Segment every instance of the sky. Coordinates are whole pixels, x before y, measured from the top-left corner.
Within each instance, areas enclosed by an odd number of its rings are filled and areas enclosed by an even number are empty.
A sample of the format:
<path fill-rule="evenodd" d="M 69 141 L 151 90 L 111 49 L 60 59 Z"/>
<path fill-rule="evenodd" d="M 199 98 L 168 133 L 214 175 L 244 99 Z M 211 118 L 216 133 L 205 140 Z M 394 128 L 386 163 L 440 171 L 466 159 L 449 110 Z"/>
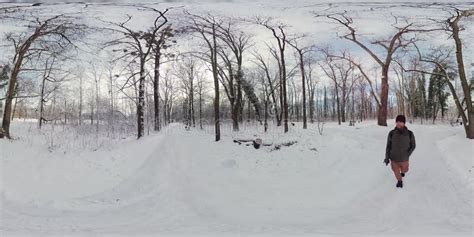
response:
<path fill-rule="evenodd" d="M 83 9 L 84 4 L 61 4 L 63 9 L 57 9 L 59 2 L 81 2 L 79 1 L 45 1 L 44 8 L 54 8 L 58 11 L 73 8 L 83 10 L 88 17 L 105 16 L 111 19 L 122 18 L 125 14 L 136 11 L 129 7 L 111 7 L 110 3 L 138 3 L 159 8 L 172 6 L 179 7 L 199 13 L 209 11 L 220 15 L 251 18 L 255 16 L 269 16 L 285 23 L 290 27 L 289 31 L 298 34 L 302 33 L 307 34 L 311 44 L 317 44 L 322 45 L 331 43 L 335 48 L 349 48 L 352 52 L 361 51 L 355 45 L 345 40 L 339 40 L 336 34 L 341 28 L 323 19 L 317 19 L 313 16 L 313 12 L 322 13 L 328 12 L 330 6 L 332 12 L 338 12 L 346 10 L 356 19 L 355 24 L 361 32 L 367 35 L 383 37 L 393 32 L 393 28 L 386 26 L 393 23 L 393 19 L 390 15 L 404 16 L 417 21 L 429 17 L 436 17 L 440 14 L 440 10 L 428 10 L 418 7 L 420 3 L 428 3 L 420 0 L 408 1 L 397 0 L 388 2 L 379 0 L 371 1 L 345 1 L 341 0 L 331 1 L 324 1 L 306 0 L 294 1 L 290 4 L 283 0 L 258 0 L 254 1 L 246 0 L 210 0 L 198 1 L 194 0 L 184 1 L 171 0 L 165 1 L 82 1 L 86 2 L 98 2 L 102 4 L 89 5 L 89 9 Z M 260 27 L 250 26 L 250 30 L 256 33 L 256 41 L 262 41 L 271 37 L 266 30 Z M 135 15 L 132 23 L 137 27 L 146 26 L 153 16 L 142 17 Z M 443 3 L 451 2 L 455 5 L 474 8 L 474 1 L 449 1 L 439 1 Z M 472 27 L 466 29 L 466 39 L 474 35 Z M 175 10 L 173 14 L 180 14 L 181 10 Z M 35 1 L 15 1 L 19 2 L 37 2 Z M 0 0 L 0 2 L 13 2 L 5 0 Z M 441 36 L 437 38 L 442 42 Z M 146 2 L 154 2 L 149 4 Z"/>
<path fill-rule="evenodd" d="M 209 0 L 199 1 L 195 0 L 179 1 L 170 0 L 166 1 L 82 1 L 92 3 L 87 5 L 78 1 L 10 1 L 0 0 L 0 6 L 29 2 L 45 2 L 39 8 L 43 14 L 55 14 L 61 12 L 74 12 L 81 11 L 85 22 L 92 25 L 101 24 L 96 19 L 97 17 L 109 21 L 120 21 L 128 14 L 132 14 L 133 18 L 129 25 L 133 29 L 146 29 L 154 16 L 141 11 L 137 11 L 135 7 L 123 6 L 131 3 L 155 7 L 161 9 L 168 7 L 181 7 L 170 12 L 171 20 L 174 24 L 179 24 L 182 16 L 182 8 L 198 14 L 208 12 L 218 15 L 250 19 L 256 16 L 267 16 L 285 24 L 290 34 L 303 34 L 308 35 L 302 45 L 315 45 L 319 47 L 331 46 L 336 50 L 346 49 L 361 60 L 366 68 L 371 68 L 377 65 L 368 55 L 352 42 L 339 38 L 337 34 L 346 30 L 324 18 L 315 18 L 314 13 L 322 13 L 348 11 L 349 15 L 354 17 L 354 26 L 369 40 L 385 38 L 395 31 L 390 25 L 394 23 L 393 15 L 406 17 L 410 21 L 422 23 L 428 18 L 446 19 L 446 13 L 435 7 L 428 8 L 422 7 L 431 2 L 415 0 L 409 1 L 394 0 L 389 2 L 380 0 L 370 1 L 354 1 L 340 0 L 326 1 L 302 0 L 289 2 L 284 0 L 227 0 Z M 258 51 L 265 51 L 265 42 L 273 42 L 273 38 L 268 30 L 260 26 L 247 24 L 242 27 L 253 35 L 253 41 Z M 467 39 L 474 39 L 474 31 L 473 24 L 466 23 L 462 35 L 465 45 L 464 57 L 467 65 L 474 62 L 472 42 Z M 452 40 L 445 34 L 436 33 L 422 37 L 427 41 L 421 46 L 427 48 L 433 45 L 452 45 Z M 474 8 L 474 1 L 439 1 L 440 4 L 450 3 L 460 8 Z M 0 34 L 2 38 L 5 33 L 12 30 L 11 26 L 2 22 L 0 29 Z M 87 61 L 97 57 L 98 54 L 81 52 L 81 57 Z M 187 39 L 178 43 L 183 51 L 186 45 L 197 45 L 196 42 Z M 8 49 L 0 46 L 0 55 L 8 55 Z M 88 39 L 109 39 L 101 35 L 95 35 Z M 383 50 L 371 46 L 378 54 L 383 55 Z M 290 65 L 293 59 L 293 53 L 288 53 Z M 8 57 L 1 56 L 0 63 L 4 63 Z M 69 2 L 75 2 L 75 4 L 65 4 Z M 249 58 L 246 63 L 251 63 Z"/>

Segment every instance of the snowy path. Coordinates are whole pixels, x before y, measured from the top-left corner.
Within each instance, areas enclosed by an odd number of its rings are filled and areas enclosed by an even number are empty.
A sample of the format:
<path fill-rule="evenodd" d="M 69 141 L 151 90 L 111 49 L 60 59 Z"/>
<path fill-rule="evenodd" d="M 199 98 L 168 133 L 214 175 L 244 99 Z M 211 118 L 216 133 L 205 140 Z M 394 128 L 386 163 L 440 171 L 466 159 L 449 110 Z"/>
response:
<path fill-rule="evenodd" d="M 157 136 L 152 153 L 135 173 L 113 188 L 90 196 L 38 204 L 22 204 L 2 198 L 1 234 L 75 234 L 84 235 L 97 234 L 152 235 L 158 233 L 163 234 L 240 235 L 277 234 L 340 235 L 356 234 L 365 235 L 468 235 L 472 234 L 472 188 L 467 180 L 448 166 L 442 156 L 433 137 L 442 137 L 445 133 L 442 129 L 428 132 L 415 131 L 418 145 L 403 190 L 396 189 L 393 174 L 381 163 L 387 129 L 377 128 L 344 131 L 345 138 L 336 144 L 337 139 L 341 140 L 341 134 L 328 130 L 324 140 L 271 152 L 232 144 L 228 136 L 218 143 L 212 142 L 207 135 L 183 131 L 181 127 L 174 126 L 161 136 Z M 318 152 L 308 152 L 307 146 L 318 146 Z M 300 139 L 317 140 L 303 134 Z"/>

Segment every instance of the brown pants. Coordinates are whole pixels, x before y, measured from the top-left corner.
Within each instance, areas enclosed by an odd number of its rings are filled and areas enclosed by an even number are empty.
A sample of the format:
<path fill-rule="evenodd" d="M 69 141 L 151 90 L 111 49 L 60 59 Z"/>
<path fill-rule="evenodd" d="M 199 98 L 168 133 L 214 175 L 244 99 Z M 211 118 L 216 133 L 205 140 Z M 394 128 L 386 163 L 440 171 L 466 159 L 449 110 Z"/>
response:
<path fill-rule="evenodd" d="M 407 161 L 402 162 L 398 162 L 392 161 L 391 163 L 391 167 L 397 180 L 402 180 L 401 174 L 399 173 L 407 173 L 409 169 L 409 162 Z"/>

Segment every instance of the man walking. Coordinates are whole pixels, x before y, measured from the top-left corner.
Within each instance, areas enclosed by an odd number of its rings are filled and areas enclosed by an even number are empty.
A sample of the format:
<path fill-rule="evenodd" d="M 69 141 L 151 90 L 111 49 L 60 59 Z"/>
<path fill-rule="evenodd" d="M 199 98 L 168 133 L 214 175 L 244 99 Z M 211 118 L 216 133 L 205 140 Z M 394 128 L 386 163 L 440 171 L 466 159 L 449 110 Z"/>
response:
<path fill-rule="evenodd" d="M 409 167 L 409 158 L 416 146 L 415 139 L 413 132 L 409 130 L 405 125 L 405 116 L 399 114 L 396 118 L 396 127 L 389 132 L 387 142 L 386 150 L 386 154 L 384 162 L 387 166 L 391 162 L 391 167 L 397 180 L 396 188 L 403 188 L 403 181 L 402 179 L 408 171 Z"/>

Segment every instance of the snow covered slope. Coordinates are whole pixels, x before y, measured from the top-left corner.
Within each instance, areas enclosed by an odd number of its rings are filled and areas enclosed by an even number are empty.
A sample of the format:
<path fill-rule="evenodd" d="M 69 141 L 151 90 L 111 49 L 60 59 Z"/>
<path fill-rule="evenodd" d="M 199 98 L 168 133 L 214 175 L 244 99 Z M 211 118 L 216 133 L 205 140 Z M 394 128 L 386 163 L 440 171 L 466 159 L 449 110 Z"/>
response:
<path fill-rule="evenodd" d="M 229 133 L 219 142 L 213 142 L 212 134 L 197 130 L 186 131 L 182 125 L 174 124 L 160 134 L 156 134 L 139 141 L 125 140 L 114 146 L 100 148 L 96 151 L 82 151 L 64 155 L 57 152 L 26 145 L 22 139 L 11 143 L 0 139 L 2 180 L 1 215 L 0 222 L 1 236 L 19 235 L 72 235 L 87 236 L 103 234 L 133 236 L 141 235 L 204 236 L 279 236 L 300 234 L 314 236 L 362 236 L 457 235 L 472 236 L 472 168 L 473 142 L 464 138 L 462 128 L 445 125 L 413 125 L 408 127 L 415 132 L 417 144 L 403 190 L 395 188 L 395 180 L 389 168 L 382 164 L 388 128 L 379 127 L 372 121 L 352 127 L 328 123 L 321 137 L 313 125 L 305 132 L 297 123 L 286 137 L 274 128 L 265 136 L 251 125 L 238 133 Z M 272 146 L 258 150 L 231 142 L 236 138 L 251 138 L 255 135 L 262 137 L 264 142 L 277 143 L 296 140 L 295 145 L 272 151 Z"/>

